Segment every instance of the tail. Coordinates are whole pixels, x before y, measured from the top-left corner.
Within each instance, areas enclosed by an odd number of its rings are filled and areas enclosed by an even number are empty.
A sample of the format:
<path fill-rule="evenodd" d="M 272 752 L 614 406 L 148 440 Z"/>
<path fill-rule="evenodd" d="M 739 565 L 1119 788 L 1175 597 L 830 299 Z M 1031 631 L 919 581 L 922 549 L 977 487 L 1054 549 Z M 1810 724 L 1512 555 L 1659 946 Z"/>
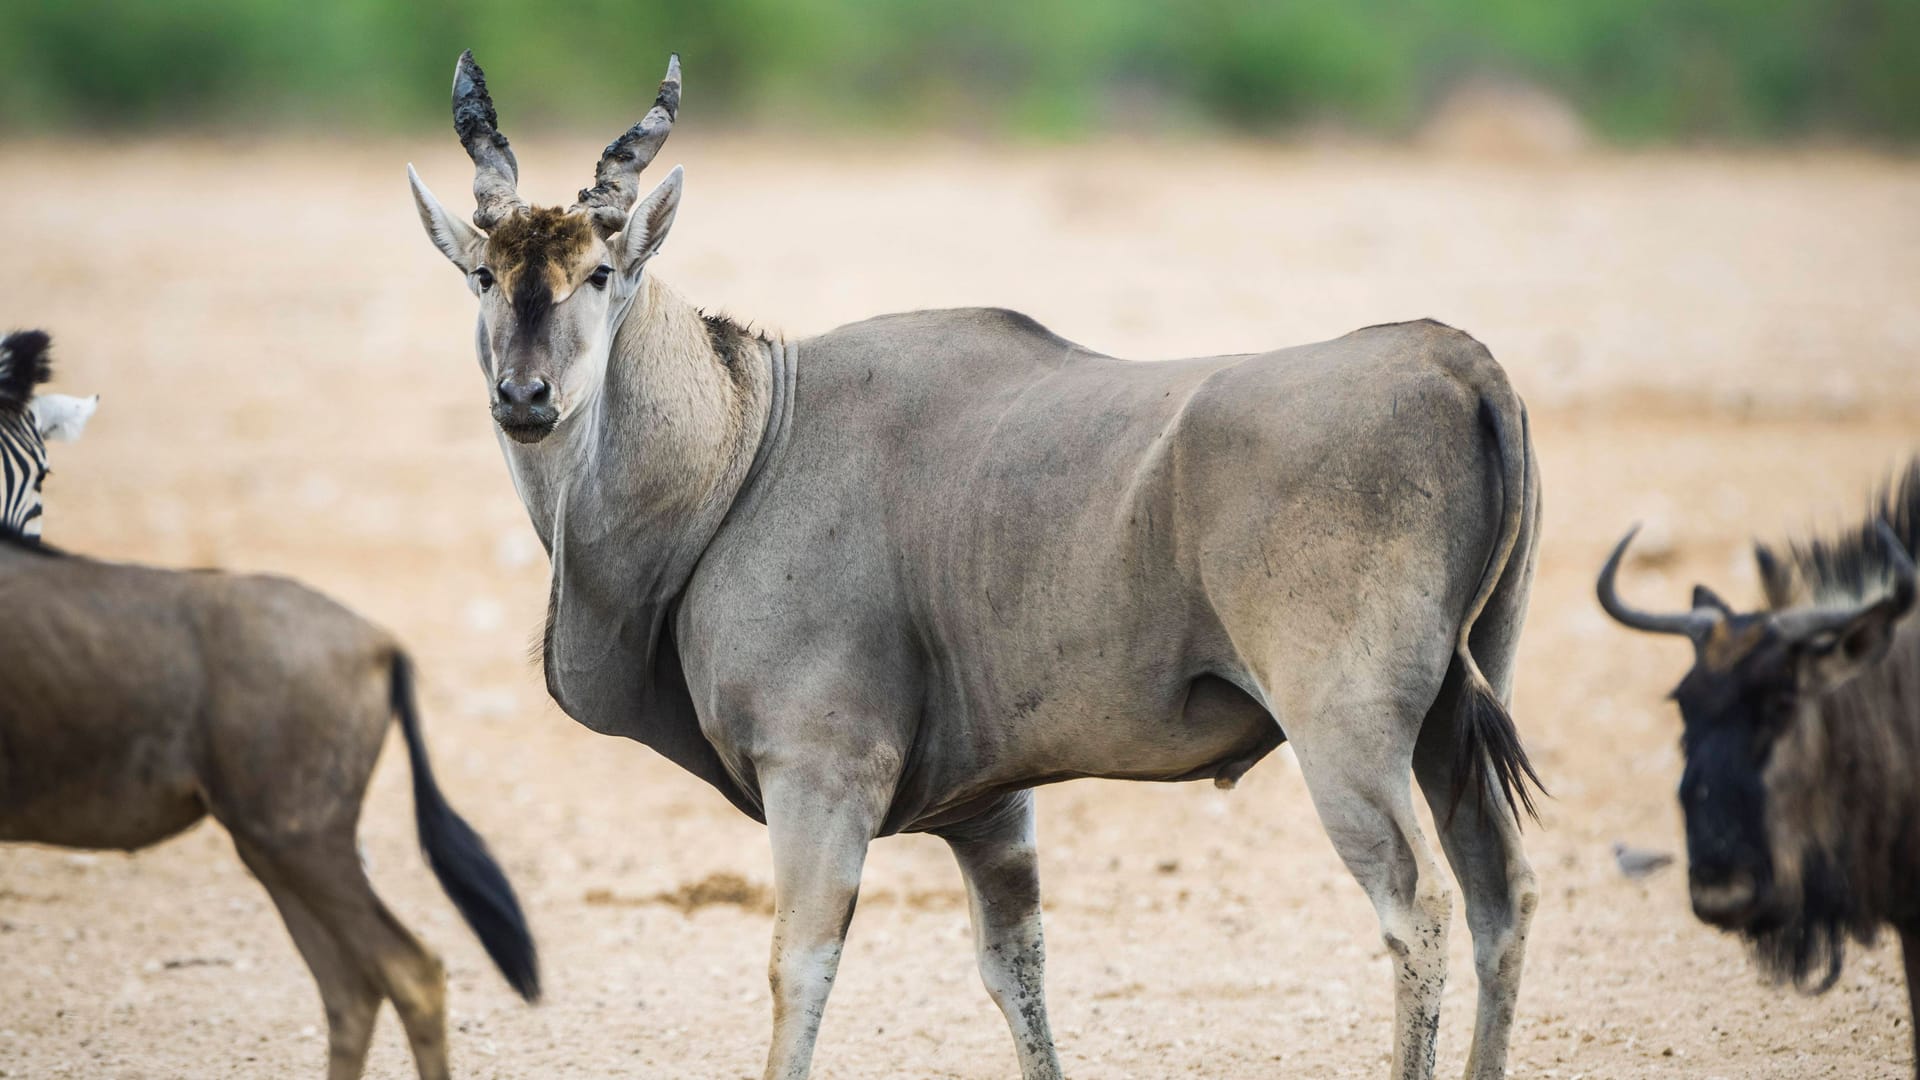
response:
<path fill-rule="evenodd" d="M 1540 820 L 1529 787 L 1547 794 L 1519 739 L 1515 723 L 1473 658 L 1469 642 L 1471 631 L 1509 567 L 1517 550 L 1529 498 L 1527 420 L 1524 407 L 1510 390 L 1511 410 L 1483 392 L 1479 413 L 1493 435 L 1501 463 L 1502 514 L 1496 542 L 1472 602 L 1458 630 L 1454 658 L 1458 677 L 1454 731 L 1454 776 L 1449 820 L 1469 786 L 1484 800 L 1490 776 L 1518 822 L 1522 808 L 1528 817 Z M 1519 431 L 1514 431 L 1513 419 L 1519 419 Z"/>
<path fill-rule="evenodd" d="M 480 836 L 450 807 L 435 782 L 420 727 L 412 684 L 411 664 L 404 653 L 396 649 L 392 660 L 391 681 L 392 708 L 399 719 L 409 755 L 412 772 L 417 826 L 423 851 L 434 874 L 507 981 L 528 1002 L 537 1000 L 540 992 L 536 949 L 514 891 Z"/>

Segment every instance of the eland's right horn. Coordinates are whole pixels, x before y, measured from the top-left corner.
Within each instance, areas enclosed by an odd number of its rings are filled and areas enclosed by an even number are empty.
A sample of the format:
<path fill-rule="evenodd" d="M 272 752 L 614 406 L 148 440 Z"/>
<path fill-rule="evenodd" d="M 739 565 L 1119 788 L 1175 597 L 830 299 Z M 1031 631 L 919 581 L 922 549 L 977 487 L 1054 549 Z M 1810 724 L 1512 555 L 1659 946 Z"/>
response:
<path fill-rule="evenodd" d="M 484 74 L 473 58 L 471 50 L 466 50 L 458 59 L 452 92 L 452 106 L 455 132 L 476 168 L 473 190 L 476 203 L 473 221 L 482 230 L 491 230 L 501 221 L 526 209 L 526 204 L 517 194 L 517 162 L 507 139 L 497 128 L 497 114 L 486 87 Z"/>

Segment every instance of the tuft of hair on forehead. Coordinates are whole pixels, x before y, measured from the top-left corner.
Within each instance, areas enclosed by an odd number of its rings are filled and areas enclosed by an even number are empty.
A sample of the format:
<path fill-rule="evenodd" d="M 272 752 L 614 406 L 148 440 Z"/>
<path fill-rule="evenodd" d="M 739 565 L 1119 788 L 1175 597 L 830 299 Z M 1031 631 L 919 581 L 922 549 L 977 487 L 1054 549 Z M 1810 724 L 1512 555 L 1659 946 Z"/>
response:
<path fill-rule="evenodd" d="M 1729 672 L 1766 637 L 1768 626 L 1766 619 L 1748 616 L 1720 619 L 1709 631 L 1698 647 L 1698 662 L 1710 670 L 1718 672 Z"/>
<path fill-rule="evenodd" d="M 0 409 L 15 410 L 22 408 L 33 395 L 34 387 L 50 379 L 49 335 L 40 329 L 11 332 L 0 340 Z"/>
<path fill-rule="evenodd" d="M 1764 544 L 1755 548 L 1769 607 L 1778 610 L 1809 603 L 1853 603 L 1879 596 L 1894 573 L 1876 524 L 1884 521 L 1911 555 L 1920 545 L 1920 455 L 1884 484 L 1871 500 L 1867 513 L 1858 525 L 1837 535 L 1790 543 L 1784 558 Z"/>
<path fill-rule="evenodd" d="M 593 243 L 596 235 L 587 215 L 553 207 L 536 207 L 502 220 L 487 236 L 486 259 L 497 276 L 510 276 L 524 267 L 568 266 L 581 257 Z"/>

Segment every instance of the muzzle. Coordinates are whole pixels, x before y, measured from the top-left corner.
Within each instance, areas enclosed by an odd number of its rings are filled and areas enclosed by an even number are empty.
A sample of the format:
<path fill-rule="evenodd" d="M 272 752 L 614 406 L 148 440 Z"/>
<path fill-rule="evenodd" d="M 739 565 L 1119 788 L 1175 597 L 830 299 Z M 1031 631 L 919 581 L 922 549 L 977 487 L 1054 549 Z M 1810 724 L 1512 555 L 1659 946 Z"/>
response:
<path fill-rule="evenodd" d="M 553 431 L 559 420 L 559 412 L 552 402 L 552 388 L 546 380 L 537 377 L 521 379 L 510 375 L 496 383 L 492 416 L 503 432 L 516 441 L 525 444 L 537 443 Z"/>

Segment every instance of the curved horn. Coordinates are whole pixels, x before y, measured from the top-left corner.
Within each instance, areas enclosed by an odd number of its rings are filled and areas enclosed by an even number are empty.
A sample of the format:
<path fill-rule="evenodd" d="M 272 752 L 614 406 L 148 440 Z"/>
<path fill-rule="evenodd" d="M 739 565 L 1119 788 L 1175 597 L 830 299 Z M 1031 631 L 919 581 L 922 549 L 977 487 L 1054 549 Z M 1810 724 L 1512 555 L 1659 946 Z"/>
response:
<path fill-rule="evenodd" d="M 643 118 L 605 148 L 596 168 L 594 186 L 579 191 L 573 210 L 587 210 L 601 237 L 610 236 L 624 228 L 629 214 L 639 195 L 637 176 L 655 157 L 669 134 L 676 117 L 681 95 L 681 79 L 679 59 L 677 53 L 670 55 L 668 67 L 654 104 Z"/>
<path fill-rule="evenodd" d="M 517 194 L 517 161 L 505 136 L 498 131 L 496 111 L 487 90 L 483 72 L 474 60 L 470 49 L 459 57 L 452 92 L 452 108 L 456 134 L 476 167 L 473 189 L 476 205 L 472 220 L 482 230 L 491 230 L 501 221 L 526 209 L 526 204 Z"/>
<path fill-rule="evenodd" d="M 1888 565 L 1893 575 L 1892 590 L 1889 597 L 1894 606 L 1896 615 L 1903 615 L 1912 608 L 1916 597 L 1916 570 L 1913 558 L 1895 531 L 1885 520 L 1881 519 L 1875 523 L 1880 537 L 1887 550 Z"/>
<path fill-rule="evenodd" d="M 1616 585 L 1617 572 L 1625 552 L 1641 526 L 1635 525 L 1615 547 L 1599 576 L 1596 588 L 1598 600 L 1607 613 L 1617 621 L 1631 628 L 1652 633 L 1683 635 L 1698 641 L 1721 617 L 1718 612 L 1697 610 L 1675 614 L 1655 614 L 1629 607 L 1618 595 Z"/>

